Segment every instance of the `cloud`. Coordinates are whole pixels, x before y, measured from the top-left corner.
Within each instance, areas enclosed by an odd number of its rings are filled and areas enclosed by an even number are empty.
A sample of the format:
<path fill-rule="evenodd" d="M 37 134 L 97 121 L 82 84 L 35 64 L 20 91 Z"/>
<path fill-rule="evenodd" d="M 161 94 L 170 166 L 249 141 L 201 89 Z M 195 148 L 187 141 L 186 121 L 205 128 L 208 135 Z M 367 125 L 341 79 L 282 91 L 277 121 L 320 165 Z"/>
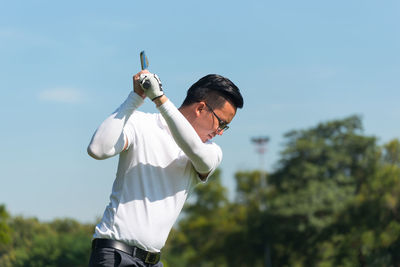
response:
<path fill-rule="evenodd" d="M 10 28 L 0 27 L 0 39 L 2 43 L 14 43 L 12 42 L 23 43 L 26 47 L 26 45 L 49 46 L 54 46 L 59 45 L 59 43 L 53 39 L 39 33 L 16 28 Z"/>
<path fill-rule="evenodd" d="M 40 92 L 38 96 L 40 100 L 52 102 L 70 103 L 78 103 L 83 101 L 83 97 L 82 93 L 78 90 L 70 88 L 55 88 L 57 89 L 45 90 Z"/>

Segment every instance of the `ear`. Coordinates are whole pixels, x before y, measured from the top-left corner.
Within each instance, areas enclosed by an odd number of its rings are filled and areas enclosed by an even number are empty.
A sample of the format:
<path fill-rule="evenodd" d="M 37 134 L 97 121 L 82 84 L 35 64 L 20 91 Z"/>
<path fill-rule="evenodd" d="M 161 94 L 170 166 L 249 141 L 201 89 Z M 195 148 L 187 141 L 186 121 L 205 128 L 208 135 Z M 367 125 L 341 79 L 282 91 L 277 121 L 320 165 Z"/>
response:
<path fill-rule="evenodd" d="M 200 102 L 195 103 L 195 110 L 196 116 L 200 116 L 200 115 L 206 108 L 206 106 L 204 102 L 202 101 Z"/>

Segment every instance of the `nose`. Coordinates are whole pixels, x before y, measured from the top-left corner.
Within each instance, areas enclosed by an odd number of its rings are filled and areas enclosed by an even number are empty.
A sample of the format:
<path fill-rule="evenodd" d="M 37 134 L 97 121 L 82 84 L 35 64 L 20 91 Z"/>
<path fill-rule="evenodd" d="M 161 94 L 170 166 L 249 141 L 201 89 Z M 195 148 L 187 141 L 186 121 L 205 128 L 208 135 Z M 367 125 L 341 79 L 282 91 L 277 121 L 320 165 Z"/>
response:
<path fill-rule="evenodd" d="M 218 136 L 219 134 L 221 136 L 223 134 L 224 130 L 220 130 L 218 128 L 216 132 Z"/>

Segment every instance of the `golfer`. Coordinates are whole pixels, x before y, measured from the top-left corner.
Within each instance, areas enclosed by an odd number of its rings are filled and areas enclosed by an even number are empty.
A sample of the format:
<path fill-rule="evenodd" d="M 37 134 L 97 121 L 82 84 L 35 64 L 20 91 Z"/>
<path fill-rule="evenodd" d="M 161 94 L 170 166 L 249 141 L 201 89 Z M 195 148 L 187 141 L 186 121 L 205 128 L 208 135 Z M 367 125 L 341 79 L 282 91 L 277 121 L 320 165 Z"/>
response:
<path fill-rule="evenodd" d="M 88 154 L 95 159 L 105 159 L 119 154 L 118 169 L 110 197 L 110 201 L 99 224 L 95 228 L 89 266 L 163 266 L 160 260 L 160 252 L 166 241 L 169 233 L 181 210 L 190 191 L 197 183 L 206 181 L 219 165 L 222 159 L 222 152 L 219 146 L 211 141 L 217 135 L 221 135 L 229 128 L 228 124 L 232 121 L 238 108 L 243 108 L 243 99 L 237 86 L 223 76 L 212 74 L 203 77 L 188 89 L 186 98 L 179 109 L 165 96 L 159 77 L 144 69 L 133 77 L 133 90 L 119 108 L 100 125 L 94 134 L 88 147 Z M 156 106 L 159 112 L 152 114 L 138 111 L 146 98 L 149 98 Z"/>

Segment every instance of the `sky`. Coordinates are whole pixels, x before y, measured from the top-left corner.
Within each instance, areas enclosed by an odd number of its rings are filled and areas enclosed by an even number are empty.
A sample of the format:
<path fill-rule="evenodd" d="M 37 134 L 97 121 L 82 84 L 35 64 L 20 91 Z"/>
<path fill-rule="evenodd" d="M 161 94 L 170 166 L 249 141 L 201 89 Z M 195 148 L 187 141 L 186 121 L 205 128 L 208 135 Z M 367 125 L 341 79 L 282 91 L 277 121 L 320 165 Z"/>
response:
<path fill-rule="evenodd" d="M 361 115 L 366 135 L 377 136 L 380 145 L 400 136 L 400 104 L 400 1 L 316 1 L 154 1 L 150 2 L 128 1 L 40 1 L 2 1 L 0 11 L 0 107 L 1 114 L 0 201 L 11 214 L 37 218 L 44 221 L 68 217 L 83 222 L 93 222 L 101 216 L 107 204 L 115 176 L 118 158 L 97 161 L 87 155 L 86 148 L 97 126 L 122 103 L 132 89 L 132 76 L 140 70 L 139 52 L 145 50 L 149 60 L 149 70 L 160 76 L 166 94 L 175 105 L 180 105 L 189 86 L 207 73 L 216 73 L 228 77 L 239 87 L 244 98 L 244 108 L 239 110 L 228 131 L 213 140 L 222 147 L 224 157 L 221 166 L 223 182 L 232 196 L 235 189 L 234 174 L 240 170 L 253 170 L 262 168 L 270 172 L 274 171 L 285 143 L 284 134 L 292 130 L 308 129 L 320 123 L 353 115 Z M 268 135 L 270 139 L 263 159 L 258 155 L 250 138 Z M 141 107 L 142 111 L 157 112 L 153 104 L 148 101 Z"/>

